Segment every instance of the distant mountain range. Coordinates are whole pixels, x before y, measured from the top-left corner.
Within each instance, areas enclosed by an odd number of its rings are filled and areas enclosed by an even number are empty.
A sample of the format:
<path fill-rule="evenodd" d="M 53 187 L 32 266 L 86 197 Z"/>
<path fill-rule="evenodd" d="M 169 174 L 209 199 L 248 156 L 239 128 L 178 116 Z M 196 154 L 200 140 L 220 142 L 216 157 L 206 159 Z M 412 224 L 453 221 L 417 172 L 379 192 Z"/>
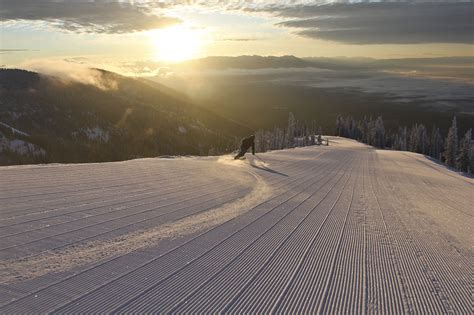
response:
<path fill-rule="evenodd" d="M 218 114 L 246 125 L 251 129 L 271 129 L 276 126 L 285 126 L 289 112 L 293 112 L 298 120 L 310 123 L 314 120 L 327 133 L 333 132 L 336 115 L 351 115 L 358 119 L 382 115 L 389 129 L 396 130 L 400 126 L 410 126 L 416 123 L 422 123 L 429 127 L 435 125 L 447 131 L 453 116 L 457 115 L 461 131 L 474 126 L 474 57 L 413 58 L 393 59 L 349 58 L 298 58 L 294 56 L 269 57 L 257 56 L 240 56 L 236 57 L 209 57 L 176 64 L 164 69 L 165 75 L 161 74 L 149 79 L 186 93 L 195 103 Z"/>
<path fill-rule="evenodd" d="M 0 164 L 34 163 L 45 162 L 81 162 L 121 160 L 139 157 L 150 157 L 160 155 L 195 155 L 221 152 L 233 149 L 237 138 L 247 133 L 247 129 L 208 110 L 196 106 L 185 96 L 164 86 L 145 80 L 126 77 L 102 70 L 92 69 L 88 72 L 87 84 L 22 70 L 2 69 L 0 73 Z"/>
<path fill-rule="evenodd" d="M 188 68 L 213 69 L 226 69 L 230 68 L 239 69 L 251 69 L 274 68 L 300 68 L 312 66 L 312 62 L 291 55 L 278 57 L 279 56 L 261 56 L 255 55 L 249 56 L 245 55 L 245 56 L 230 57 L 226 56 L 216 56 L 187 61 L 174 65 L 177 68 Z"/>
<path fill-rule="evenodd" d="M 466 79 L 474 80 L 474 56 L 449 57 L 415 58 L 383 59 L 363 58 L 335 57 L 311 57 L 299 58 L 291 55 L 283 56 L 269 56 L 245 55 L 236 57 L 220 56 L 215 56 L 192 60 L 172 65 L 171 69 L 221 69 L 266 69 L 275 68 L 314 68 L 338 70 L 348 69 L 369 70 L 397 70 L 425 71 L 436 72 L 439 74 L 445 74 L 450 70 L 449 74 L 455 76 Z"/>

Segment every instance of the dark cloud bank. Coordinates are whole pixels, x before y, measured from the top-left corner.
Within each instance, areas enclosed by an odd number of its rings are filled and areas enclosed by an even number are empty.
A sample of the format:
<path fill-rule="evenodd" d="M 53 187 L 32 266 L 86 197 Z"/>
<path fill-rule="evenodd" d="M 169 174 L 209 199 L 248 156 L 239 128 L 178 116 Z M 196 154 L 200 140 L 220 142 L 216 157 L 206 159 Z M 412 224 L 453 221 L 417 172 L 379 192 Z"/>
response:
<path fill-rule="evenodd" d="M 263 12 L 272 13 L 286 20 L 276 25 L 295 29 L 300 36 L 353 44 L 403 44 L 426 43 L 457 43 L 472 44 L 474 40 L 474 4 L 470 1 L 443 1 L 365 2 L 351 3 L 346 1 L 329 4 L 297 4 L 299 1 L 283 5 L 263 3 L 254 4 L 250 1 L 230 6 L 228 1 L 215 2 L 211 1 L 201 2 L 195 1 L 203 6 L 221 6 L 225 10 L 238 10 L 244 12 Z M 105 0 L 86 1 L 82 0 L 0 0 L 0 21 L 14 21 L 18 20 L 37 21 L 48 21 L 63 29 L 78 32 L 113 33 L 127 33 L 169 26 L 181 22 L 176 18 L 152 14 L 152 9 L 171 7 L 177 4 L 185 5 L 191 3 L 186 1 L 138 1 L 134 3 Z"/>
<path fill-rule="evenodd" d="M 474 43 L 474 4 L 470 2 L 377 2 L 366 2 L 362 3 L 341 3 L 318 5 L 272 6 L 255 10 L 271 12 L 289 19 L 276 25 L 297 29 L 297 34 L 307 37 L 353 44 L 405 44 L 428 43 L 459 43 L 470 44 Z"/>
<path fill-rule="evenodd" d="M 135 5 L 128 3 L 101 0 L 97 1 L 82 1 L 22 0 L 0 0 L 0 21 L 18 21 L 22 20 L 33 21 L 44 21 L 51 22 L 60 28 L 71 31 L 78 32 L 111 33 L 127 33 L 147 30 L 169 26 L 180 22 L 180 20 L 175 18 L 155 15 L 149 10 L 157 6 L 143 5 Z"/>

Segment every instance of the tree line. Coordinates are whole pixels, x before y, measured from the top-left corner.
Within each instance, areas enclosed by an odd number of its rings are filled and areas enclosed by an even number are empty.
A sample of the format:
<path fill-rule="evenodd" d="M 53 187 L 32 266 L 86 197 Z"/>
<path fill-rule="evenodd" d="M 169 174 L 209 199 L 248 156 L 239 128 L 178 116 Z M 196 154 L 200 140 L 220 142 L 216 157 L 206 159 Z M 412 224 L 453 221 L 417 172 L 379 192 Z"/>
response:
<path fill-rule="evenodd" d="M 276 127 L 272 130 L 258 130 L 255 134 L 255 138 L 256 152 L 265 152 L 269 150 L 277 150 L 289 148 L 300 147 L 311 145 L 318 145 L 323 144 L 322 134 L 323 134 L 321 126 L 318 126 L 315 121 L 309 124 L 296 120 L 295 116 L 290 111 L 286 128 L 282 128 Z"/>
<path fill-rule="evenodd" d="M 456 116 L 453 118 L 451 126 L 445 138 L 438 127 L 433 126 L 430 131 L 422 124 L 415 124 L 409 128 L 405 126 L 401 127 L 395 132 L 389 132 L 385 130 L 382 117 L 380 116 L 375 119 L 365 117 L 361 120 L 356 120 L 350 116 L 345 117 L 339 116 L 336 119 L 335 135 L 344 137 L 351 138 L 378 148 L 385 148 L 397 150 L 414 152 L 427 155 L 444 163 L 449 166 L 461 171 L 469 173 L 474 173 L 474 143 L 472 139 L 472 129 L 470 129 L 459 139 Z"/>

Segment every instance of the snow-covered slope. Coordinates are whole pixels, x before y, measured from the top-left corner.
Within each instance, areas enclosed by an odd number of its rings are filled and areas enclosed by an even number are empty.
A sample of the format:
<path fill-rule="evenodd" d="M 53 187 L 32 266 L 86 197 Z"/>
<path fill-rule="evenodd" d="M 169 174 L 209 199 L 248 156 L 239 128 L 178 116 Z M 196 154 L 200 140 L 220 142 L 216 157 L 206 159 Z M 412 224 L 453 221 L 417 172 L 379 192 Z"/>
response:
<path fill-rule="evenodd" d="M 331 138 L 332 145 L 284 150 L 259 155 L 262 160 L 249 156 L 245 161 L 234 161 L 231 157 L 142 159 L 115 163 L 0 167 L 0 282 L 0 313 L 83 313 L 210 312 L 281 313 L 363 313 L 368 312 L 467 313 L 471 311 L 474 180 L 452 172 L 419 155 L 404 152 L 382 151 L 343 138 Z"/>

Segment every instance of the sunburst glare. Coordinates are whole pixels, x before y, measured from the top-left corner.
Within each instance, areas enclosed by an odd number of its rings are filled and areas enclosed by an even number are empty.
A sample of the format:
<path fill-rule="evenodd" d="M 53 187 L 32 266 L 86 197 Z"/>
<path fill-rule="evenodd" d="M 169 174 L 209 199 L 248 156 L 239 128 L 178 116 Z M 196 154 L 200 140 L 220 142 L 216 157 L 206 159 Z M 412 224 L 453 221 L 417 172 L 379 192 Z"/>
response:
<path fill-rule="evenodd" d="M 192 28 L 188 26 L 184 26 L 180 25 L 160 30 L 152 31 L 152 39 L 154 46 L 154 59 L 166 61 L 177 62 L 199 57 L 205 44 L 209 41 L 209 33 L 202 29 Z"/>

